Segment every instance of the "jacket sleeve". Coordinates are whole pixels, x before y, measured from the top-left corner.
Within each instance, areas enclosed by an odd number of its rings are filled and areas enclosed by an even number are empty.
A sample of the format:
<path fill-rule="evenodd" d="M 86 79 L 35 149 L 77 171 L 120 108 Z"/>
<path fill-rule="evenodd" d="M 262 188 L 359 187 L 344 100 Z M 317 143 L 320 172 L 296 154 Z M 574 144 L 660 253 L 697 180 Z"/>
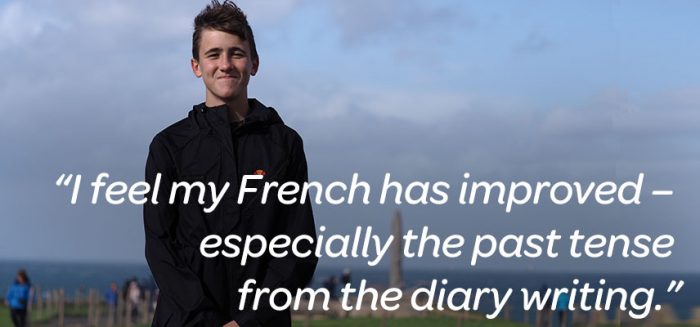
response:
<path fill-rule="evenodd" d="M 285 205 L 282 216 L 278 218 L 284 226 L 283 234 L 288 235 L 292 239 L 300 235 L 310 235 L 314 240 L 314 244 L 299 243 L 299 251 L 303 253 L 309 250 L 312 254 L 304 258 L 294 256 L 291 251 L 286 257 L 277 258 L 271 257 L 269 261 L 265 277 L 261 284 L 255 286 L 259 288 L 269 288 L 273 290 L 279 288 L 285 288 L 295 295 L 296 289 L 306 287 L 312 279 L 318 259 L 315 255 L 313 250 L 316 242 L 316 230 L 310 201 L 308 195 L 304 204 Z M 269 306 L 269 294 L 264 294 L 261 298 L 258 309 L 253 311 L 246 303 L 246 310 L 234 316 L 234 320 L 242 327 L 265 325 L 267 321 L 277 315 L 286 313 L 277 311 Z M 290 163 L 284 181 L 279 182 L 294 181 L 301 184 L 308 181 L 307 163 L 303 149 L 303 142 L 297 135 L 291 151 Z"/>
<path fill-rule="evenodd" d="M 146 244 L 145 249 L 145 256 L 155 280 L 160 290 L 159 309 L 166 312 L 159 312 L 154 319 L 153 326 L 223 326 L 228 319 L 218 310 L 213 302 L 206 296 L 200 279 L 190 268 L 178 254 L 179 244 L 175 236 L 175 227 L 178 219 L 177 204 L 168 204 L 170 190 L 175 174 L 171 156 L 163 145 L 156 137 L 150 146 L 145 172 L 146 182 L 152 186 L 147 201 L 144 205 L 144 224 Z M 158 193 L 156 196 L 157 204 L 151 203 L 152 192 L 155 187 L 156 177 L 159 172 L 161 177 Z"/>

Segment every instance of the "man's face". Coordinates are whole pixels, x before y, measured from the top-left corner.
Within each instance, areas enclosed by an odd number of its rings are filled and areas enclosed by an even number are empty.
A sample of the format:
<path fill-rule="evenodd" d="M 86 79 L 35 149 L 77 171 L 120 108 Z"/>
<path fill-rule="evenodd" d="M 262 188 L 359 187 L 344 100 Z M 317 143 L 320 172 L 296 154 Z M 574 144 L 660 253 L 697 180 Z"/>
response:
<path fill-rule="evenodd" d="M 204 29 L 200 35 L 199 54 L 199 60 L 192 58 L 192 68 L 195 75 L 203 79 L 206 89 L 206 105 L 215 106 L 247 98 L 247 86 L 251 75 L 256 73 L 258 66 L 258 61 L 252 59 L 249 43 L 237 36 L 226 32 L 210 29 Z"/>

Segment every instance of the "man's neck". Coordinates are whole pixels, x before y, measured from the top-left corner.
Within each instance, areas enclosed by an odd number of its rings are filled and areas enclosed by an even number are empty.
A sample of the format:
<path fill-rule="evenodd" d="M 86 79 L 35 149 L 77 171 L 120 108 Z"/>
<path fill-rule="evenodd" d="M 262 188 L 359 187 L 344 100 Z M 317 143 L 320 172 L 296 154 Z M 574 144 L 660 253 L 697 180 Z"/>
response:
<path fill-rule="evenodd" d="M 231 102 L 227 102 L 229 122 L 237 122 L 245 120 L 246 115 L 249 111 L 249 106 L 247 97 L 241 97 L 241 98 Z"/>

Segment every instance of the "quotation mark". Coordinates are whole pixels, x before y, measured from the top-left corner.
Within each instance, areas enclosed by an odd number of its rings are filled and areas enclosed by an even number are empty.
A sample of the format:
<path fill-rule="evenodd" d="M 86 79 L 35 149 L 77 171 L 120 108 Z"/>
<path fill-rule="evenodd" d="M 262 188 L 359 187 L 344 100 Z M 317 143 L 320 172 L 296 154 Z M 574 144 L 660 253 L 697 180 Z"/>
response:
<path fill-rule="evenodd" d="M 64 186 L 68 186 L 73 176 L 73 174 L 69 174 L 66 179 L 66 174 L 61 174 L 61 176 L 57 179 L 56 184 L 56 186 L 60 186 L 62 183 Z"/>
<path fill-rule="evenodd" d="M 673 280 L 670 283 L 668 289 L 667 287 L 667 292 L 672 293 L 670 292 L 678 293 L 684 285 L 684 281 L 682 280 L 679 281 Z M 656 304 L 655 309 L 657 311 L 661 310 L 661 305 Z"/>
<path fill-rule="evenodd" d="M 81 179 L 81 175 L 79 174 L 75 175 L 75 179 L 73 179 L 74 174 L 61 174 L 56 181 L 56 186 L 66 186 L 66 187 L 70 186 L 71 182 L 74 182 L 72 195 L 71 200 L 71 204 L 76 204 L 80 185 Z"/>
<path fill-rule="evenodd" d="M 669 293 L 673 291 L 673 292 L 678 293 L 680 290 L 684 285 L 684 281 L 682 280 L 681 280 L 677 282 L 676 280 L 672 280 L 667 290 Z"/>

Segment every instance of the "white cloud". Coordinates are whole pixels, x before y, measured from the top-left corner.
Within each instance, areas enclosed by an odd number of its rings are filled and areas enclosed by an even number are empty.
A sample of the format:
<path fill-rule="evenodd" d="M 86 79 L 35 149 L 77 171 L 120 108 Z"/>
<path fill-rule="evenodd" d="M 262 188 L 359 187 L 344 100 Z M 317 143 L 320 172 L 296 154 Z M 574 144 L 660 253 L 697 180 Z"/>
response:
<path fill-rule="evenodd" d="M 247 16 L 250 24 L 255 29 L 262 25 L 273 24 L 282 20 L 287 17 L 302 4 L 297 0 L 252 0 L 250 1 L 240 1 L 236 3 L 243 9 Z"/>
<path fill-rule="evenodd" d="M 393 37 L 399 37 L 407 35 L 424 35 L 424 33 L 439 30 L 444 27 L 454 24 L 463 28 L 469 28 L 473 26 L 472 18 L 463 17 L 459 11 L 451 10 L 450 6 L 438 5 L 432 2 L 392 0 L 386 1 L 358 0 L 356 1 L 334 1 L 329 3 L 336 22 L 340 28 L 342 40 L 350 44 L 366 42 L 384 34 L 389 34 Z"/>
<path fill-rule="evenodd" d="M 66 24 L 57 18 L 42 12 L 33 9 L 24 2 L 18 1 L 11 1 L 0 7 L 0 50 L 10 47 L 25 43 L 26 41 L 38 37 L 41 33 L 50 28 L 65 28 Z"/>
<path fill-rule="evenodd" d="M 543 108 L 537 103 L 517 103 L 506 89 L 495 98 L 489 98 L 458 82 L 438 88 L 429 82 L 375 81 L 370 77 L 348 80 L 351 64 L 308 70 L 316 57 L 296 53 L 276 66 L 265 66 L 266 76 L 256 77 L 251 87 L 264 103 L 279 107 L 282 117 L 303 134 L 314 176 L 328 180 L 348 171 L 380 172 L 389 171 L 405 177 L 439 178 L 469 170 L 482 177 L 491 174 L 500 178 L 556 175 L 607 176 L 623 162 L 623 171 L 633 171 L 643 167 L 672 171 L 682 177 L 675 186 L 692 190 L 693 167 L 697 166 L 700 123 L 700 88 L 690 86 L 642 96 L 612 89 L 583 103 L 569 103 Z M 43 191 L 33 196 L 48 198 L 59 192 L 50 186 L 54 172 L 65 169 L 84 173 L 107 170 L 120 178 L 141 178 L 146 147 L 151 136 L 166 125 L 185 116 L 190 105 L 201 100 L 202 87 L 187 68 L 192 18 L 205 3 L 165 2 L 47 2 L 43 4 L 14 1 L 0 7 L 0 51 L 30 41 L 41 42 L 40 50 L 18 47 L 4 53 L 0 68 L 0 107 L 4 114 L 0 122 L 0 148 L 11 154 L 13 162 L 0 161 L 4 178 L 1 191 L 11 205 L 2 222 L 7 223 L 20 212 L 29 225 L 65 225 L 66 219 L 73 219 L 83 227 L 63 232 L 69 237 L 98 232 L 101 225 L 91 220 L 97 215 L 112 224 L 139 230 L 139 221 L 124 219 L 123 212 L 102 208 L 78 212 L 66 209 L 56 218 L 49 205 L 32 206 L 30 213 L 15 203 L 32 204 L 31 198 L 15 191 L 36 187 Z M 345 32 L 386 36 L 381 17 L 394 14 L 390 8 L 365 2 L 333 4 L 345 8 L 340 23 Z M 278 7 L 268 2 L 242 2 L 254 25 L 280 23 L 304 2 L 288 0 Z M 142 257 L 142 253 L 111 248 L 112 256 Z M 420 73 L 424 66 L 397 66 L 402 73 Z M 389 22 L 389 34 L 403 35 L 400 22 Z M 392 48 L 406 41 L 386 37 L 386 46 Z M 404 20 L 419 14 L 410 8 L 400 12 Z M 432 11 L 421 17 L 440 17 L 441 13 Z M 370 10 L 373 17 L 361 17 L 364 10 Z M 444 59 L 447 66 L 461 59 Z M 675 211 L 692 209 L 688 203 Z M 487 91 L 500 92 L 499 86 L 493 86 Z M 576 83 L 569 88 L 587 88 Z M 50 251 L 43 245 L 42 256 Z M 543 44 L 533 37 L 533 45 Z M 431 26 L 425 19 L 418 23 Z M 343 49 L 349 52 L 367 49 Z"/>

